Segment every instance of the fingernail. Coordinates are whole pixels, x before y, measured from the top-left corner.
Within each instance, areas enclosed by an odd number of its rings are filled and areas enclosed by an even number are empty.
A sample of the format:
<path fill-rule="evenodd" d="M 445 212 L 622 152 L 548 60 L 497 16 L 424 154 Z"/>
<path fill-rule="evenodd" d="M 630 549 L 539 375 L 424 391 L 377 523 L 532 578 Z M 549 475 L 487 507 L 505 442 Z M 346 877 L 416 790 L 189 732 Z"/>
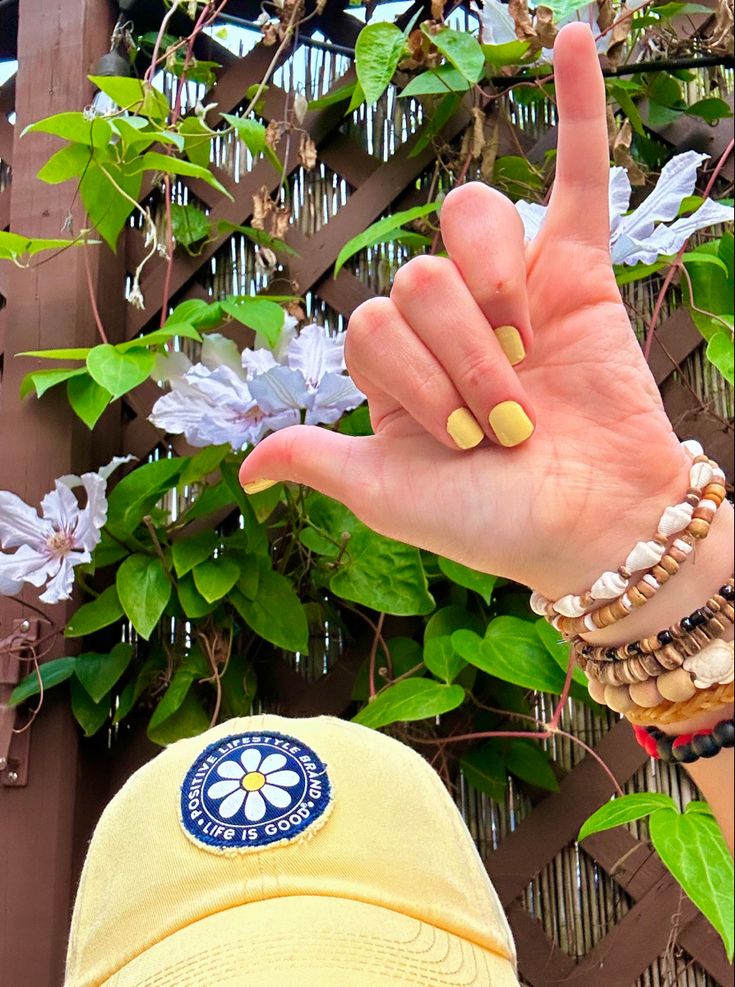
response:
<path fill-rule="evenodd" d="M 253 495 L 264 491 L 275 485 L 279 481 L 275 481 L 267 479 L 262 479 L 243 484 L 243 489 L 246 494 Z"/>
<path fill-rule="evenodd" d="M 459 408 L 450 414 L 446 426 L 448 433 L 459 449 L 464 450 L 474 448 L 484 439 L 484 432 L 470 412 L 464 408 Z"/>
<path fill-rule="evenodd" d="M 499 442 L 506 447 L 513 447 L 523 442 L 529 438 L 534 430 L 533 424 L 521 406 L 516 401 L 506 401 L 500 403 L 493 408 L 489 415 L 489 422 Z"/>
<path fill-rule="evenodd" d="M 510 363 L 514 366 L 520 363 L 525 358 L 526 354 L 525 348 L 520 333 L 514 326 L 508 325 L 503 325 L 494 330 L 497 339 L 499 343 Z"/>

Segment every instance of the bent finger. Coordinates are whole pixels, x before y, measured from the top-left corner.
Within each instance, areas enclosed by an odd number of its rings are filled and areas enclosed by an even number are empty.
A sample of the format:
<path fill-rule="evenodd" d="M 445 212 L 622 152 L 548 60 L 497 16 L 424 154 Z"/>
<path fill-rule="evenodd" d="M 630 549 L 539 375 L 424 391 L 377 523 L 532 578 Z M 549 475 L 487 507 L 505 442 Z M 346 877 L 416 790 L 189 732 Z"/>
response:
<path fill-rule="evenodd" d="M 472 182 L 451 191 L 444 200 L 440 216 L 443 241 L 471 294 L 489 323 L 511 364 L 519 365 L 531 349 L 533 338 L 525 280 L 524 228 L 519 213 L 511 201 L 501 193 L 479 182 Z"/>

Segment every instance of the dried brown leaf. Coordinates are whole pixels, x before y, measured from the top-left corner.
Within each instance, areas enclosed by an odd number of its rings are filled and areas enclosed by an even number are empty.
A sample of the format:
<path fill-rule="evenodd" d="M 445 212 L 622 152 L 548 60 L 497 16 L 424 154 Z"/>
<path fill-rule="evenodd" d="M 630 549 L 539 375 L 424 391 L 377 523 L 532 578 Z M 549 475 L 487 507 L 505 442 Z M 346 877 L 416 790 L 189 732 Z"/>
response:
<path fill-rule="evenodd" d="M 271 148 L 275 150 L 281 139 L 284 129 L 284 123 L 275 120 L 271 120 L 268 124 L 266 129 L 265 140 L 266 144 Z"/>
<path fill-rule="evenodd" d="M 270 276 L 275 270 L 277 265 L 277 257 L 273 250 L 267 247 L 256 245 L 255 250 L 255 265 L 259 272 Z"/>
<path fill-rule="evenodd" d="M 274 207 L 271 217 L 271 234 L 276 238 L 281 240 L 285 239 L 289 224 L 291 215 L 291 210 L 284 205 L 279 207 Z"/>
<path fill-rule="evenodd" d="M 509 0 L 508 10 L 514 22 L 517 36 L 519 40 L 532 41 L 537 39 L 537 33 L 533 26 L 532 20 L 528 8 L 528 0 Z"/>
<path fill-rule="evenodd" d="M 431 0 L 431 17 L 436 21 L 443 21 L 443 16 L 445 4 L 445 0 Z"/>
<path fill-rule="evenodd" d="M 558 32 L 553 22 L 554 12 L 549 8 L 543 5 L 536 8 L 535 28 L 537 33 L 538 38 L 544 48 L 551 49 Z"/>
<path fill-rule="evenodd" d="M 632 141 L 632 127 L 630 121 L 626 119 L 614 139 L 612 146 L 612 156 L 615 164 L 626 169 L 631 185 L 639 187 L 645 185 L 646 177 L 639 165 L 635 162 L 630 153 L 630 148 Z"/>
<path fill-rule="evenodd" d="M 298 157 L 301 164 L 307 171 L 313 170 L 317 162 L 317 151 L 315 143 L 306 133 L 302 132 L 300 142 L 298 153 Z"/>
<path fill-rule="evenodd" d="M 473 122 L 470 133 L 469 152 L 475 161 L 481 157 L 485 143 L 485 115 L 482 109 L 478 107 L 474 107 L 471 111 Z"/>
<path fill-rule="evenodd" d="M 263 185 L 252 197 L 253 205 L 253 214 L 251 224 L 255 229 L 264 230 L 266 222 L 274 207 L 267 186 Z"/>

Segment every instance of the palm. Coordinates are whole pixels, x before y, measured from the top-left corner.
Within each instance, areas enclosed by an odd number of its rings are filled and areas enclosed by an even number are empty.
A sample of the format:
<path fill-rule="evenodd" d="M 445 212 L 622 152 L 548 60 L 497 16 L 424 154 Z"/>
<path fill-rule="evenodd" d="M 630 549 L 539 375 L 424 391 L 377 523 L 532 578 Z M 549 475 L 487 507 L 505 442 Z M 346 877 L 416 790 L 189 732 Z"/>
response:
<path fill-rule="evenodd" d="M 388 535 L 451 557 L 471 567 L 518 579 L 552 593 L 580 580 L 579 556 L 584 557 L 594 579 L 595 566 L 607 567 L 629 543 L 650 532 L 625 528 L 625 511 L 645 519 L 648 500 L 654 516 L 658 504 L 680 483 L 685 462 L 619 295 L 608 256 L 607 184 L 609 167 L 603 86 L 592 40 L 572 31 L 556 52 L 557 90 L 561 118 L 556 182 L 544 228 L 526 252 L 526 289 L 534 347 L 516 372 L 536 414 L 536 431 L 529 441 L 510 450 L 486 443 L 469 452 L 457 452 L 440 443 L 401 408 L 381 418 L 375 436 L 356 440 L 304 428 L 266 440 L 250 458 L 259 475 L 303 480 L 342 500 L 371 527 Z M 478 251 L 477 265 L 486 264 L 485 253 Z"/>

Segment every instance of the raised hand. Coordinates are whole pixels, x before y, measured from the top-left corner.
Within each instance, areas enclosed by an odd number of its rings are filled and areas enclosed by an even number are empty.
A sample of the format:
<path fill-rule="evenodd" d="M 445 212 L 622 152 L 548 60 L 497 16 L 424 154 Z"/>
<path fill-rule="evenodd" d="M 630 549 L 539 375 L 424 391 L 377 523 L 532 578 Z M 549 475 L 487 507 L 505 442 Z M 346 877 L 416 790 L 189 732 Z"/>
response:
<path fill-rule="evenodd" d="M 389 298 L 375 298 L 356 310 L 349 323 L 346 350 L 348 370 L 368 397 L 375 436 L 355 438 L 301 425 L 275 433 L 251 452 L 240 473 L 244 485 L 260 479 L 301 481 L 343 502 L 375 530 L 483 570 L 524 582 L 551 596 L 578 589 L 604 569 L 619 564 L 635 541 L 650 535 L 663 507 L 678 500 L 687 485 L 688 458 L 676 439 L 620 298 L 610 262 L 608 199 L 609 161 L 604 87 L 592 35 L 585 25 L 574 23 L 558 33 L 554 64 L 559 121 L 556 179 L 544 227 L 528 249 L 524 247 L 522 224 L 513 204 L 500 193 L 475 182 L 451 191 L 441 209 L 441 228 L 449 258 L 418 257 L 399 270 Z"/>

